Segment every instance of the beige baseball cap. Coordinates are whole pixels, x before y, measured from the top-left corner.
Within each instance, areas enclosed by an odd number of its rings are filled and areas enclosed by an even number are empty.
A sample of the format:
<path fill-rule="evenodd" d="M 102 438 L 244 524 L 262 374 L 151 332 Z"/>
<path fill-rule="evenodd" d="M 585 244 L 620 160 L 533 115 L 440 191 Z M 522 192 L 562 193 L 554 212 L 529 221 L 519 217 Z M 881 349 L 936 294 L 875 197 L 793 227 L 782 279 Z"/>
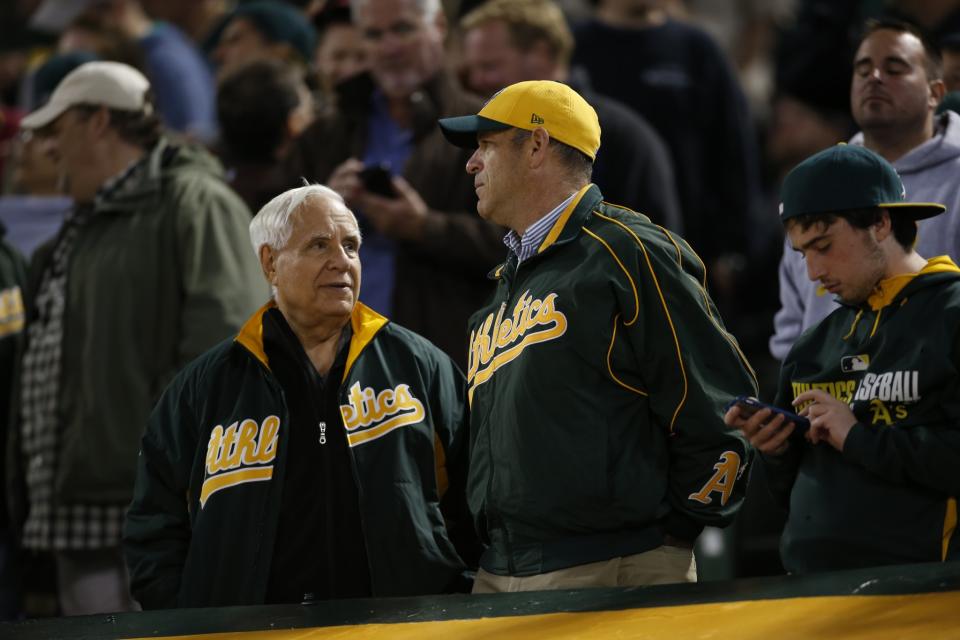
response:
<path fill-rule="evenodd" d="M 80 66 L 64 77 L 53 92 L 48 102 L 42 107 L 24 117 L 20 124 L 22 129 L 37 129 L 48 125 L 70 108 L 83 104 L 100 105 L 119 110 L 152 112 L 152 105 L 145 99 L 151 84 L 144 75 L 132 67 L 122 63 L 105 61 L 93 61 Z"/>

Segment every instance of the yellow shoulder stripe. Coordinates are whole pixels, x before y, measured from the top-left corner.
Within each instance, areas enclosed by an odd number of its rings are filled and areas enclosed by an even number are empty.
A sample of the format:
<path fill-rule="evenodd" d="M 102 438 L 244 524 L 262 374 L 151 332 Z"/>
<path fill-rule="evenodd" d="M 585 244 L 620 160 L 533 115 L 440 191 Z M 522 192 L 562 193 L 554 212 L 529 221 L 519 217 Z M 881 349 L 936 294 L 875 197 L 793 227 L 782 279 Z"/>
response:
<path fill-rule="evenodd" d="M 630 321 L 624 322 L 625 326 L 629 326 L 637 321 L 639 314 L 639 299 L 637 287 L 630 273 L 608 243 L 585 227 L 583 227 L 583 231 L 603 245 L 613 258 L 617 264 L 626 276 L 633 291 L 635 304 L 635 311 Z"/>
<path fill-rule="evenodd" d="M 678 365 L 682 380 L 682 392 L 681 397 L 673 414 L 669 426 L 669 432 L 672 433 L 679 413 L 684 405 L 688 394 L 688 382 L 678 336 L 670 312 L 648 253 L 644 243 L 634 231 L 619 221 L 594 211 L 595 215 L 618 226 L 631 235 L 640 248 L 656 290 L 672 336 Z"/>
<path fill-rule="evenodd" d="M 613 372 L 611 360 L 611 356 L 617 333 L 617 325 L 620 319 L 620 315 L 618 313 L 614 319 L 611 339 L 607 354 L 607 365 L 608 371 L 611 377 L 616 383 L 625 388 L 644 397 L 648 397 L 649 393 L 631 386 L 619 379 Z"/>

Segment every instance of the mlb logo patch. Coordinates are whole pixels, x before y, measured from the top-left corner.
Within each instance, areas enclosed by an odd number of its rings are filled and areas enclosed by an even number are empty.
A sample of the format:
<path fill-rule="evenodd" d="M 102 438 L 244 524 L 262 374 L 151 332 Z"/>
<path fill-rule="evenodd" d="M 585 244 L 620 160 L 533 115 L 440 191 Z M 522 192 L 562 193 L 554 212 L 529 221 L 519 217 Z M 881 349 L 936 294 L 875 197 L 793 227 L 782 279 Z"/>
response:
<path fill-rule="evenodd" d="M 849 356 L 841 358 L 841 371 L 845 373 L 864 371 L 868 369 L 869 365 L 869 355 L 865 354 Z"/>

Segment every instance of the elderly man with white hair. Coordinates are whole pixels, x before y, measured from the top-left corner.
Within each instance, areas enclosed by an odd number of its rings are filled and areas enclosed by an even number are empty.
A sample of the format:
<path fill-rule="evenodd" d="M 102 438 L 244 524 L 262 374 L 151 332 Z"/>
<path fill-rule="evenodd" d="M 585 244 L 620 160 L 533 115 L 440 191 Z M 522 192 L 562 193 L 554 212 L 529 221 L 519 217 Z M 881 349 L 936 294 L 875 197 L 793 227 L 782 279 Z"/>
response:
<path fill-rule="evenodd" d="M 308 185 L 282 193 L 263 207 L 250 224 L 251 240 L 274 298 L 250 318 L 236 337 L 217 346 L 185 368 L 166 390 L 152 415 L 143 438 L 134 500 L 127 515 L 124 542 L 134 595 L 145 608 L 158 608 L 285 603 L 348 597 L 417 595 L 462 589 L 464 564 L 452 541 L 456 538 L 468 549 L 473 536 L 463 504 L 467 429 L 464 378 L 451 359 L 423 338 L 377 314 L 357 300 L 361 280 L 360 233 L 356 219 L 337 193 L 321 185 Z"/>

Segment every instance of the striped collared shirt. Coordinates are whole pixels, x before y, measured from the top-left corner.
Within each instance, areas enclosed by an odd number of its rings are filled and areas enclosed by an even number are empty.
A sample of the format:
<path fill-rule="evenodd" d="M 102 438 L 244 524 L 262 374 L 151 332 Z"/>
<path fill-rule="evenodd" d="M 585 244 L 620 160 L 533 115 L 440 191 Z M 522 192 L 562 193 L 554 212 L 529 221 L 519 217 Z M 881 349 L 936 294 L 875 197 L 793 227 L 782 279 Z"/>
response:
<path fill-rule="evenodd" d="M 521 236 L 512 230 L 507 233 L 503 240 L 504 244 L 518 257 L 518 265 L 536 253 L 543 241 L 562 213 L 576 195 L 576 191 L 555 208 L 526 229 Z"/>

